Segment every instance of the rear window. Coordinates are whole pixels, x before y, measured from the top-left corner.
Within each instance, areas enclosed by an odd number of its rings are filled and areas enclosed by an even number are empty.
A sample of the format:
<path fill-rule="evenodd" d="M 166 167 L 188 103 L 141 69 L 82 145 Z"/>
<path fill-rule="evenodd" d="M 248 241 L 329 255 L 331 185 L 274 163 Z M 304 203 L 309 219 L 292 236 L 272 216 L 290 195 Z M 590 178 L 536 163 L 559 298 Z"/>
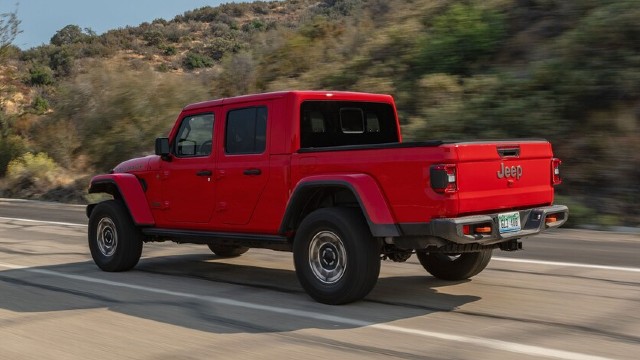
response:
<path fill-rule="evenodd" d="M 301 107 L 301 148 L 313 148 L 352 145 L 359 145 L 393 143 L 398 142 L 398 136 L 394 111 L 390 104 L 382 103 L 338 101 L 304 101 Z"/>
<path fill-rule="evenodd" d="M 365 131 L 365 120 L 363 111 L 359 108 L 340 108 L 340 121 L 342 133 L 349 134 L 363 134 Z"/>

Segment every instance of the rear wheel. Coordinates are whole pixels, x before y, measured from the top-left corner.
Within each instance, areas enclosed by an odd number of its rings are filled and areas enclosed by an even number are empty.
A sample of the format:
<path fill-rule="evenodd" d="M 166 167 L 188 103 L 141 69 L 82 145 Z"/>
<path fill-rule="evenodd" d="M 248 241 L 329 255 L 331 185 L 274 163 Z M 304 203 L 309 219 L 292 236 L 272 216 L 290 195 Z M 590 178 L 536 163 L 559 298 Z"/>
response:
<path fill-rule="evenodd" d="M 211 251 L 218 256 L 223 257 L 236 257 L 246 253 L 250 248 L 241 246 L 233 245 L 210 244 L 208 246 Z"/>
<path fill-rule="evenodd" d="M 464 280 L 476 275 L 482 271 L 488 264 L 492 255 L 492 249 L 476 252 L 456 254 L 440 253 L 433 253 L 417 252 L 417 256 L 422 266 L 432 275 L 437 278 L 445 280 Z"/>
<path fill-rule="evenodd" d="M 113 272 L 130 270 L 137 264 L 140 258 L 143 246 L 142 237 L 140 232 L 133 222 L 128 211 L 122 202 L 115 200 L 107 200 L 96 205 L 92 212 L 89 220 L 88 241 L 91 254 L 94 261 L 99 268 L 105 271 Z"/>
<path fill-rule="evenodd" d="M 294 240 L 293 251 L 296 274 L 302 286 L 310 296 L 319 302 L 327 304 L 343 304 L 359 300 L 368 294 L 376 283 L 380 269 L 380 243 L 372 237 L 365 220 L 358 209 L 342 208 L 324 208 L 315 211 L 305 218 L 298 229 Z"/>

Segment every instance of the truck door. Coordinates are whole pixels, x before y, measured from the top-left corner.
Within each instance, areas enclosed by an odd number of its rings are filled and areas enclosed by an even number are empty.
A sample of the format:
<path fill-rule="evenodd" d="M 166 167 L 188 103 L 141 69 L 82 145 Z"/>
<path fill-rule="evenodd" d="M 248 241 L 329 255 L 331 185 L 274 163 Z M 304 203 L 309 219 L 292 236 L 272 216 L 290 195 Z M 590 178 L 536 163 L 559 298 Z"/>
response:
<path fill-rule="evenodd" d="M 172 142 L 172 161 L 163 161 L 159 176 L 162 182 L 163 194 L 162 212 L 167 223 L 207 223 L 211 218 L 214 206 L 215 188 L 213 178 L 215 167 L 215 146 L 213 146 L 213 129 L 215 114 L 211 112 L 185 116 L 182 120 L 175 138 Z"/>
<path fill-rule="evenodd" d="M 268 132 L 268 126 L 269 107 L 267 103 L 262 103 L 250 105 L 246 104 L 228 105 L 223 109 L 225 114 L 224 135 L 224 145 L 217 158 L 218 167 L 216 171 L 217 197 L 214 217 L 218 223 L 227 224 L 243 225 L 249 222 L 267 183 L 269 177 Z"/>

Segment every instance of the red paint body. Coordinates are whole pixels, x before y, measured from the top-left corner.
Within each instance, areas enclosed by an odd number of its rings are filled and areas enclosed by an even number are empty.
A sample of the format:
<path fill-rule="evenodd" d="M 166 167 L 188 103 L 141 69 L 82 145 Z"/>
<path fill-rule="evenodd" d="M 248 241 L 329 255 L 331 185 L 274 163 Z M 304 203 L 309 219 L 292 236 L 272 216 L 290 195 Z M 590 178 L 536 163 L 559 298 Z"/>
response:
<path fill-rule="evenodd" d="M 435 219 L 501 212 L 552 205 L 553 199 L 552 148 L 545 140 L 445 143 L 438 145 L 334 147 L 326 151 L 300 150 L 301 136 L 301 104 L 306 100 L 388 103 L 393 109 L 397 133 L 395 143 L 401 145 L 402 141 L 393 99 L 386 95 L 339 92 L 293 91 L 236 97 L 193 104 L 184 108 L 168 136 L 173 147 L 182 120 L 187 116 L 209 113 L 214 114 L 212 151 L 209 155 L 189 158 L 170 157 L 170 162 L 156 155 L 126 161 L 115 168 L 113 174 L 96 176 L 92 181 L 92 192 L 100 191 L 96 184 L 109 180 L 116 184 L 137 224 L 159 228 L 259 234 L 284 234 L 283 219 L 297 189 L 309 184 L 340 184 L 353 192 L 371 225 L 390 225 L 428 223 Z M 228 111 L 249 107 L 267 107 L 266 150 L 258 154 L 227 154 L 224 149 Z M 454 164 L 456 169 L 455 191 L 451 193 L 438 193 L 431 187 L 430 170 L 434 164 Z M 517 156 L 500 154 L 498 148 L 518 148 Z M 244 175 L 245 170 L 260 170 L 260 175 Z M 499 177 L 499 172 L 506 167 L 510 176 Z M 196 176 L 203 171 L 210 172 L 211 176 Z M 511 174 L 511 167 L 519 170 Z"/>

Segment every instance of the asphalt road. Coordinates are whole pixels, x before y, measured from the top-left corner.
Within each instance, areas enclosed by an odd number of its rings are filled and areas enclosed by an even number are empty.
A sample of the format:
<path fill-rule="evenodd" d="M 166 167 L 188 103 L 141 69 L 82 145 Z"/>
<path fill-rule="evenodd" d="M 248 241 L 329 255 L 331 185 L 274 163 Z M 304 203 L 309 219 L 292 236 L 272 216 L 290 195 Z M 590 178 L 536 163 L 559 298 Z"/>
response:
<path fill-rule="evenodd" d="M 443 282 L 428 275 L 413 256 L 407 263 L 384 262 L 377 286 L 365 300 L 344 306 L 327 306 L 313 302 L 302 290 L 295 277 L 291 254 L 264 250 L 252 250 L 237 259 L 220 259 L 203 246 L 162 243 L 145 244 L 142 260 L 133 271 L 122 273 L 103 273 L 92 263 L 86 243 L 84 207 L 0 199 L 0 359 L 312 359 L 316 358 L 487 359 L 637 359 L 640 352 L 640 235 L 564 230 L 524 240 L 525 251 L 511 253 L 497 252 L 486 270 L 469 281 Z"/>

